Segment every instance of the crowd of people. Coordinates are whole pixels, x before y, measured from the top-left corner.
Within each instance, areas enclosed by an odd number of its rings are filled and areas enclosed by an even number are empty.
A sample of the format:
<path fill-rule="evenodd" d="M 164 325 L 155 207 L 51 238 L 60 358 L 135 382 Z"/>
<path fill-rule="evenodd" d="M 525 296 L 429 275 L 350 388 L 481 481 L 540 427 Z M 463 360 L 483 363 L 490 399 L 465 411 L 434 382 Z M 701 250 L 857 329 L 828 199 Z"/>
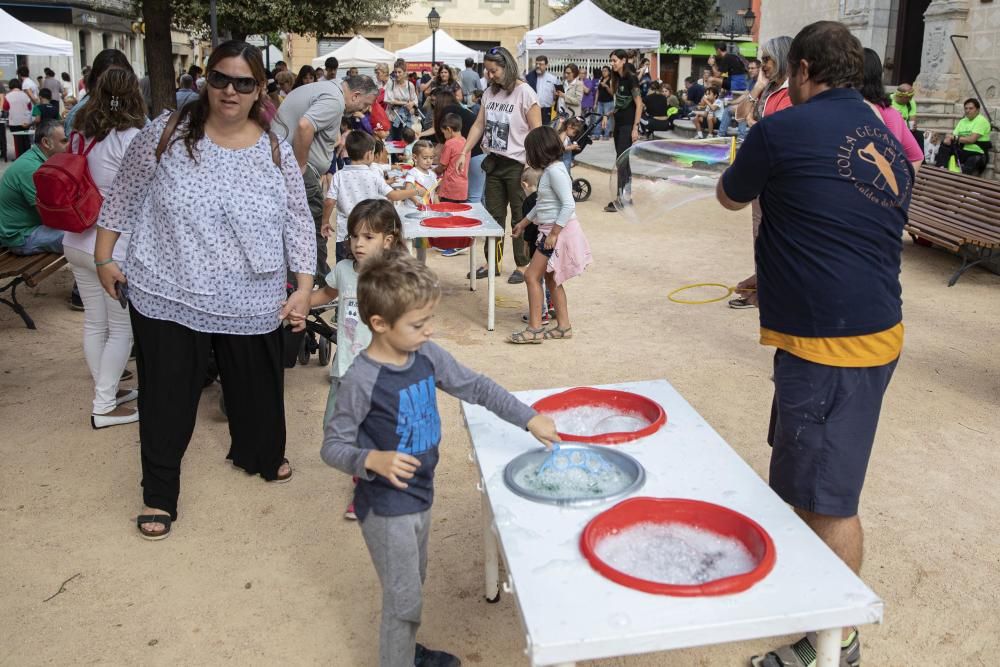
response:
<path fill-rule="evenodd" d="M 356 482 L 344 516 L 357 520 L 383 589 L 379 649 L 382 665 L 456 665 L 458 658 L 417 644 L 440 427 L 433 387 L 485 406 L 549 446 L 559 438 L 553 424 L 484 376 L 465 368 L 429 339 L 441 289 L 435 274 L 405 252 L 402 217 L 437 202 L 481 204 L 502 228 L 509 222 L 514 267 L 507 282 L 526 285 L 525 327 L 506 338 L 513 345 L 572 339 L 566 283 L 591 265 L 592 254 L 574 202 L 569 166 L 583 116 L 599 114 L 595 138 L 613 140 L 616 153 L 690 115 L 701 138 L 736 126 L 742 147 L 717 188 L 720 205 L 735 210 L 751 205 L 757 271 L 741 283 L 733 308 L 760 307 L 762 343 L 776 346 L 771 485 L 854 570 L 861 567 L 861 535 L 857 505 L 882 399 L 902 347 L 898 248 L 915 171 L 924 161 L 911 85 L 885 91 L 882 62 L 839 23 L 820 22 L 761 44 L 759 59 L 745 60 L 721 43 L 699 79 L 689 76 L 679 94 L 650 75 L 649 62 L 621 48 L 610 52 L 608 66 L 587 73 L 571 62 L 555 77 L 543 55 L 526 74 L 503 46 L 486 51 L 481 73 L 470 59 L 461 73 L 442 63 L 416 73 L 402 60 L 376 67 L 372 78 L 351 68 L 341 77 L 336 57 L 292 73 L 283 61 L 267 72 L 257 47 L 231 40 L 177 78 L 176 107 L 152 117 L 149 78 L 138 78 L 124 53 L 102 50 L 77 85 L 47 69 L 40 85 L 21 67 L 3 99 L 12 127 L 35 128 L 0 183 L 0 242 L 15 253 L 60 252 L 69 262 L 84 306 L 83 353 L 93 381 L 90 423 L 96 429 L 139 422 L 142 506 L 135 523 L 143 539 L 164 540 L 178 519 L 182 459 L 193 433 L 205 377 L 219 375 L 232 440 L 226 458 L 246 474 L 281 484 L 295 475 L 285 453 L 284 326 L 301 332 L 312 309 L 337 301 L 337 341 L 323 423 L 322 458 Z M 66 152 L 81 156 L 104 203 L 88 228 L 72 232 L 46 226 L 37 208 L 34 177 L 49 159 Z M 971 98 L 964 117 L 938 150 L 967 174 L 984 166 L 990 127 Z M 833 161 L 844 136 L 878 121 L 885 125 L 846 159 L 857 176 L 865 163 L 878 166 L 862 187 Z M 812 646 L 806 639 L 755 662 L 770 667 L 804 664 Z M 839 283 L 809 262 L 790 262 L 803 252 L 833 258 Z M 476 279 L 502 273 L 507 240 L 495 239 L 495 264 L 476 269 Z M 837 234 L 819 235 L 799 213 L 808 210 Z M 860 651 L 856 630 L 844 634 L 844 654 L 849 661 Z M 807 385 L 822 416 L 798 409 Z M 139 387 L 128 389 L 127 361 L 134 355 Z M 618 170 L 619 197 L 632 176 Z"/>

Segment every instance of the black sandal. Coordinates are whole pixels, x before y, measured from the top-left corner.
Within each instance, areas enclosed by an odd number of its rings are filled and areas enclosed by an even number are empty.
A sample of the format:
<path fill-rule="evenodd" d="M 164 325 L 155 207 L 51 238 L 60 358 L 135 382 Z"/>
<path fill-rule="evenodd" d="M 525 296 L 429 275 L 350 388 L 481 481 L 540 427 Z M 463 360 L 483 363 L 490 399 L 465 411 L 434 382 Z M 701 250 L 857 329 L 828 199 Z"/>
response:
<path fill-rule="evenodd" d="M 165 538 L 170 534 L 172 520 L 169 514 L 148 514 L 146 515 L 140 515 L 136 518 L 138 530 L 143 538 L 151 541 L 160 540 Z M 144 526 L 156 523 L 166 526 L 162 531 L 153 531 L 145 529 Z"/>

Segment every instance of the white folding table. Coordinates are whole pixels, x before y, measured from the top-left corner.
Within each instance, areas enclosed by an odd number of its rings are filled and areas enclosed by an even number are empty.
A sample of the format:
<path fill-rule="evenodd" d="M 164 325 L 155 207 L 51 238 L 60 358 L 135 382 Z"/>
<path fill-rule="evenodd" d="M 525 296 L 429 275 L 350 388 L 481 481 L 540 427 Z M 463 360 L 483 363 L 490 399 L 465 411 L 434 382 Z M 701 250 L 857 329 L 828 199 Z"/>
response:
<path fill-rule="evenodd" d="M 479 220 L 482 224 L 478 227 L 458 228 L 437 228 L 423 226 L 419 219 L 410 218 L 405 212 L 402 216 L 404 235 L 413 252 L 413 241 L 418 238 L 452 238 L 471 237 L 475 239 L 485 238 L 489 241 L 504 238 L 504 230 L 488 212 L 481 203 L 469 203 L 470 210 L 455 214 Z M 487 286 L 488 308 L 487 329 L 492 332 L 495 328 L 495 277 L 492 270 L 488 271 Z M 476 273 L 477 255 L 474 242 L 469 253 L 469 272 L 470 290 L 475 291 L 477 287 Z M 495 263 L 495 243 L 487 241 L 487 267 L 493 267 Z M 416 248 L 415 253 L 420 260 L 425 261 L 425 250 Z"/>
<path fill-rule="evenodd" d="M 881 622 L 883 602 L 827 547 L 664 379 L 603 386 L 637 393 L 660 403 L 667 412 L 667 424 L 648 438 L 618 446 L 645 466 L 647 480 L 636 496 L 688 498 L 717 503 L 753 518 L 772 536 L 776 549 L 776 565 L 769 575 L 745 592 L 717 597 L 685 598 L 643 593 L 614 583 L 592 569 L 581 553 L 578 540 L 587 522 L 615 502 L 580 509 L 536 503 L 513 494 L 503 483 L 503 470 L 511 458 L 540 445 L 530 434 L 500 420 L 479 405 L 461 404 L 472 440 L 472 454 L 481 474 L 485 556 L 485 596 L 494 601 L 499 595 L 498 560 L 501 553 L 509 576 L 503 588 L 514 595 L 526 635 L 526 653 L 531 665 L 570 665 L 580 661 L 814 631 L 818 631 L 818 667 L 838 667 L 841 628 Z M 520 391 L 516 395 L 528 404 L 561 389 Z"/>

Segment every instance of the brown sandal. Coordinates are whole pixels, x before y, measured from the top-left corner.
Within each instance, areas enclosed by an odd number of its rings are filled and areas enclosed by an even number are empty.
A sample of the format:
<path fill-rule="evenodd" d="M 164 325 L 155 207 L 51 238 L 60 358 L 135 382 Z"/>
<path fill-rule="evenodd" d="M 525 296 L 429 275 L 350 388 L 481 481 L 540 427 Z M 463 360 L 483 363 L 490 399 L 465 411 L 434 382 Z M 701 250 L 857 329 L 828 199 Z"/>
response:
<path fill-rule="evenodd" d="M 170 533 L 172 520 L 169 514 L 147 514 L 137 516 L 137 527 L 141 536 L 145 539 L 153 541 L 161 540 L 167 537 Z M 163 530 L 156 531 L 146 528 L 151 524 L 160 524 L 164 526 Z"/>
<path fill-rule="evenodd" d="M 563 330 L 557 326 L 552 328 L 551 328 L 544 331 L 543 338 L 547 340 L 555 340 L 568 339 L 573 338 L 572 327 L 567 327 Z"/>
<path fill-rule="evenodd" d="M 514 332 L 508 337 L 507 341 L 514 344 L 541 344 L 546 337 L 544 327 L 534 329 L 527 327 L 521 331 Z"/>

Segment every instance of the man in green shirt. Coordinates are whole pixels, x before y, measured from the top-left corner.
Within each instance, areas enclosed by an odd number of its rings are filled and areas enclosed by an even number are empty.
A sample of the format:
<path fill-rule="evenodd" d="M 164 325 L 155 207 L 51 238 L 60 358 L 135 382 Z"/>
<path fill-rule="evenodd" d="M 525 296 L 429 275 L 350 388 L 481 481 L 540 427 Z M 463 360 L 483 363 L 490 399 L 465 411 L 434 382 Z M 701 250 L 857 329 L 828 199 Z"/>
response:
<path fill-rule="evenodd" d="M 983 147 L 979 142 L 989 142 L 991 129 L 990 122 L 980 114 L 980 103 L 975 98 L 969 98 L 964 103 L 965 116 L 960 120 L 953 131 L 953 135 L 945 138 L 943 143 L 948 149 L 939 151 L 937 166 L 947 166 L 948 159 L 953 155 L 957 156 L 963 174 L 979 174 L 985 169 L 987 158 Z"/>
<path fill-rule="evenodd" d="M 33 176 L 39 167 L 51 156 L 66 151 L 68 143 L 62 125 L 57 121 L 44 121 L 36 130 L 34 146 L 18 158 L 4 173 L 0 185 L 0 245 L 6 246 L 15 254 L 26 255 L 48 252 L 62 252 L 63 231 L 43 226 L 36 207 L 36 193 Z"/>
<path fill-rule="evenodd" d="M 909 128 L 922 152 L 924 149 L 924 132 L 916 129 L 917 107 L 914 97 L 914 90 L 912 84 L 902 83 L 897 88 L 891 99 L 891 107 L 900 113 Z"/>
<path fill-rule="evenodd" d="M 904 83 L 898 86 L 892 98 L 891 103 L 892 108 L 898 111 L 903 118 L 908 123 L 909 127 L 913 128 L 917 113 L 917 106 L 914 100 L 914 91 L 912 85 Z"/>

